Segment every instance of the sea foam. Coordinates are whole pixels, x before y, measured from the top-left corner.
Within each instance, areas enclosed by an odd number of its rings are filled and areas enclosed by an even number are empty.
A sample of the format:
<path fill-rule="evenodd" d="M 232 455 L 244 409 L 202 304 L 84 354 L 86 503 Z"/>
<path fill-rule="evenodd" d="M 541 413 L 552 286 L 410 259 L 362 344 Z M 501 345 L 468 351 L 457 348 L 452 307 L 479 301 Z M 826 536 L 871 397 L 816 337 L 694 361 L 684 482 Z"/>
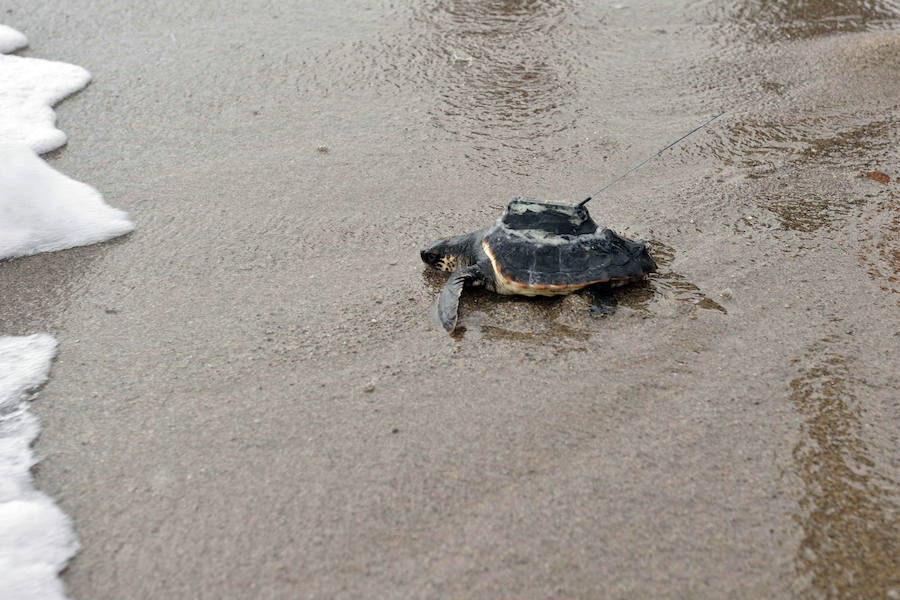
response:
<path fill-rule="evenodd" d="M 0 24 L 0 260 L 103 241 L 134 229 L 126 214 L 105 204 L 97 191 L 52 169 L 36 154 L 54 149 L 66 143 L 66 136 L 56 128 L 52 105 L 88 84 L 91 75 L 81 67 L 37 59 L 2 55 L 28 45 L 24 35 Z M 30 448 L 40 429 L 37 419 L 28 412 L 25 402 L 28 391 L 45 382 L 56 347 L 56 340 L 46 333 L 22 337 L 0 337 L 0 600 L 61 600 L 66 597 L 58 574 L 79 548 L 71 521 L 48 496 L 33 489 L 31 471 L 36 460 Z"/>
<path fill-rule="evenodd" d="M 25 35 L 7 26 L 0 24 L 0 54 L 14 51 L 27 46 L 27 39 Z"/>
<path fill-rule="evenodd" d="M 28 391 L 40 385 L 46 380 L 56 348 L 55 339 L 47 333 L 21 337 L 0 337 L 0 575 L 0 598 L 14 600 L 52 600 L 65 598 L 62 584 L 56 575 L 79 548 L 70 519 L 53 502 L 51 498 L 33 488 L 30 470 L 36 461 L 30 446 L 40 430 L 37 420 L 27 409 Z"/>
<path fill-rule="evenodd" d="M 56 250 L 103 241 L 130 232 L 135 227 L 124 212 L 107 205 L 95 189 L 55 171 L 23 143 L 0 143 L 0 259 Z"/>
<path fill-rule="evenodd" d="M 97 191 L 54 170 L 35 155 L 57 148 L 66 142 L 66 135 L 55 127 L 55 114 L 51 107 L 66 96 L 84 87 L 90 80 L 90 74 L 80 67 L 59 62 L 13 56 L 0 55 L 0 260 L 103 241 L 132 231 L 133 225 L 124 212 L 108 206 Z M 0 26 L 0 53 L 27 45 L 26 37 L 7 26 Z"/>
<path fill-rule="evenodd" d="M 84 68 L 60 62 L 0 54 L 0 140 L 25 142 L 37 153 L 46 153 L 61 146 L 67 142 L 66 135 L 55 127 L 56 116 L 51 107 L 67 96 L 85 87 L 90 82 L 90 74 Z M 0 30 L 0 52 L 8 52 L 27 43 L 23 35 L 18 41 L 13 34 L 3 31 L 19 33 L 4 26 L 4 30 Z"/>

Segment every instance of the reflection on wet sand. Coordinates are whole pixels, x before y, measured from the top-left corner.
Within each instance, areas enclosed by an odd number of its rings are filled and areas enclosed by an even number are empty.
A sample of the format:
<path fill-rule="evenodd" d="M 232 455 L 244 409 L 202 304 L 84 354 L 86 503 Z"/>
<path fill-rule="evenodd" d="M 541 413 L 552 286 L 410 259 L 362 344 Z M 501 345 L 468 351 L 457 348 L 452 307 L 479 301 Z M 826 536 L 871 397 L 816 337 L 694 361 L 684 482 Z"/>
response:
<path fill-rule="evenodd" d="M 789 122 L 745 120 L 724 128 L 723 134 L 710 145 L 710 152 L 729 166 L 737 166 L 747 171 L 747 178 L 761 178 L 772 174 L 790 164 L 817 164 L 861 170 L 872 162 L 872 157 L 881 155 L 894 148 L 891 134 L 897 123 L 889 119 L 852 123 L 859 118 L 852 115 L 837 115 L 831 118 L 799 119 Z"/>
<path fill-rule="evenodd" d="M 627 306 L 645 317 L 650 317 L 654 315 L 652 307 L 655 301 L 664 300 L 678 303 L 684 306 L 718 311 L 727 314 L 727 310 L 702 292 L 699 287 L 690 282 L 682 275 L 671 270 L 668 265 L 674 260 L 675 250 L 659 241 L 649 241 L 650 252 L 660 269 L 650 275 L 645 281 L 620 289 L 617 295 L 620 305 Z"/>
<path fill-rule="evenodd" d="M 900 197 L 893 193 L 887 200 L 884 209 L 884 214 L 888 216 L 880 231 L 876 229 L 868 247 L 860 252 L 860 257 L 868 266 L 867 272 L 872 279 L 879 282 L 880 289 L 900 295 Z"/>
<path fill-rule="evenodd" d="M 718 5 L 714 10 L 726 13 L 717 15 L 717 19 L 736 23 L 744 36 L 749 32 L 753 37 L 769 41 L 794 38 L 809 38 L 825 35 L 894 27 L 900 17 L 900 4 L 890 0 L 747 0 L 736 4 Z"/>
<path fill-rule="evenodd" d="M 422 3 L 416 10 L 419 18 L 432 23 L 436 28 L 451 32 L 454 35 L 480 35 L 490 37 L 505 37 L 511 35 L 545 33 L 554 30 L 562 23 L 566 12 L 572 8 L 572 2 L 568 0 L 433 0 Z"/>
<path fill-rule="evenodd" d="M 449 55 L 442 72 L 423 75 L 433 82 L 436 104 L 428 113 L 436 126 L 457 138 L 472 143 L 468 157 L 483 167 L 504 169 L 527 177 L 534 156 L 553 150 L 547 143 L 554 135 L 575 126 L 571 112 L 563 109 L 575 96 L 574 67 L 556 45 L 556 38 L 563 35 L 558 29 L 570 7 L 568 2 L 556 0 L 435 0 L 423 4 L 416 12 L 416 18 L 425 24 L 434 37 L 434 45 Z"/>
<path fill-rule="evenodd" d="M 832 228 L 837 218 L 849 215 L 854 207 L 858 207 L 863 203 L 860 199 L 840 198 L 827 198 L 811 194 L 807 196 L 782 195 L 774 197 L 767 202 L 763 204 L 764 208 L 775 214 L 783 228 L 795 231 L 806 232 L 813 232 L 823 228 Z"/>
<path fill-rule="evenodd" d="M 880 29 L 900 29 L 900 3 L 891 0 L 811 1 L 774 1 L 747 0 L 728 6 L 718 4 L 707 9 L 718 13 L 709 24 L 711 41 L 722 49 L 710 62 L 714 71 L 692 82 L 698 94 L 705 94 L 711 89 L 730 91 L 733 117 L 710 132 L 708 151 L 728 166 L 740 169 L 745 177 L 758 180 L 791 166 L 817 165 L 855 171 L 883 167 L 878 161 L 896 147 L 896 102 L 898 55 L 897 38 L 889 35 L 841 36 L 811 42 L 820 50 L 838 48 L 830 65 L 819 60 L 819 53 L 803 51 L 803 44 L 792 43 L 789 54 L 773 62 L 774 41 L 817 36 L 828 33 Z M 855 97 L 856 90 L 869 86 L 885 86 L 885 93 L 869 97 Z M 747 63 L 746 56 L 758 54 L 758 60 Z"/>
<path fill-rule="evenodd" d="M 806 596 L 848 599 L 900 597 L 900 570 L 898 566 L 900 530 L 896 489 L 897 483 L 878 473 L 862 438 L 861 407 L 851 375 L 852 360 L 829 349 L 837 340 L 826 340 L 810 349 L 808 356 L 816 358 L 818 364 L 791 382 L 791 401 L 803 419 L 801 440 L 793 450 L 795 465 L 804 487 L 801 503 L 804 513 L 798 519 L 803 530 L 803 539 L 797 551 L 796 560 L 801 575 L 809 578 L 812 588 Z"/>
<path fill-rule="evenodd" d="M 639 312 L 646 317 L 653 317 L 654 313 L 651 307 L 654 301 L 663 298 L 679 303 L 685 306 L 718 311 L 727 315 L 727 310 L 721 305 L 704 294 L 699 287 L 688 281 L 681 275 L 670 271 L 661 273 L 650 274 L 647 281 L 638 283 L 619 300 L 620 304 Z M 690 317 L 695 318 L 696 314 Z"/>
<path fill-rule="evenodd" d="M 835 156 L 836 166 L 848 173 L 856 172 L 867 188 L 864 193 L 838 193 L 822 188 L 815 179 L 783 181 L 776 187 L 763 188 L 755 197 L 757 204 L 774 215 L 781 229 L 808 234 L 815 234 L 822 230 L 838 230 L 853 218 L 862 217 L 867 224 L 867 235 L 859 250 L 859 257 L 867 273 L 885 292 L 900 293 L 900 200 L 894 188 L 896 184 L 890 176 L 877 171 L 865 171 L 866 166 L 872 164 L 891 164 L 891 137 L 880 126 L 872 137 L 837 145 L 830 145 L 819 152 L 805 152 L 797 154 L 795 160 L 802 165 L 816 167 L 830 165 L 829 156 Z M 745 219 L 734 230 L 739 232 L 746 228 L 756 229 L 766 226 L 762 222 Z M 752 168 L 759 165 L 745 161 L 744 166 Z M 772 175 L 773 166 L 762 175 Z M 871 157 L 883 157 L 874 162 Z M 876 173 L 874 178 L 867 173 Z"/>

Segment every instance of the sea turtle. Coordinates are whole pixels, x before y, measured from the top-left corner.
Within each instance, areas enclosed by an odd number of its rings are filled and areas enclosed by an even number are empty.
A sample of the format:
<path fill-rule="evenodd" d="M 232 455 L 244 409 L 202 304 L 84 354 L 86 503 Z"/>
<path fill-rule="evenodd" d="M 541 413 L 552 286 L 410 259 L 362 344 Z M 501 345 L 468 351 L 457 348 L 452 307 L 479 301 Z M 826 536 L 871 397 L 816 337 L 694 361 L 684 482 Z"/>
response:
<path fill-rule="evenodd" d="M 439 241 L 420 251 L 421 259 L 431 267 L 452 273 L 438 299 L 438 318 L 448 332 L 455 330 L 460 295 L 464 286 L 484 286 L 495 293 L 534 296 L 562 295 L 585 289 L 592 291 L 596 305 L 591 308 L 593 313 L 606 314 L 614 304 L 609 290 L 639 278 L 657 269 L 645 243 L 626 239 L 606 228 L 601 229 L 591 218 L 584 202 L 577 204 L 546 202 L 518 196 L 510 202 L 502 216 L 490 227 L 465 235 Z"/>

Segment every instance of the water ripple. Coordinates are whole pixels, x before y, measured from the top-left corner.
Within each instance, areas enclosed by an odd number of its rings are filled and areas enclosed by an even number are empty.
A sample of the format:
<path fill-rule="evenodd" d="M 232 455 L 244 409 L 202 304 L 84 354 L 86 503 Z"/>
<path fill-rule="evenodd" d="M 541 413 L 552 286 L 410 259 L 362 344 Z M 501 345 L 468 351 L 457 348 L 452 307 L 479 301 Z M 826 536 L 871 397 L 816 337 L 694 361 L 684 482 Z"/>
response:
<path fill-rule="evenodd" d="M 724 46 L 737 37 L 753 39 L 757 41 L 775 41 L 799 38 L 810 38 L 842 33 L 898 28 L 900 16 L 900 2 L 893 0 L 747 0 L 736 3 L 705 3 L 703 10 L 711 21 L 720 24 L 721 40 Z"/>

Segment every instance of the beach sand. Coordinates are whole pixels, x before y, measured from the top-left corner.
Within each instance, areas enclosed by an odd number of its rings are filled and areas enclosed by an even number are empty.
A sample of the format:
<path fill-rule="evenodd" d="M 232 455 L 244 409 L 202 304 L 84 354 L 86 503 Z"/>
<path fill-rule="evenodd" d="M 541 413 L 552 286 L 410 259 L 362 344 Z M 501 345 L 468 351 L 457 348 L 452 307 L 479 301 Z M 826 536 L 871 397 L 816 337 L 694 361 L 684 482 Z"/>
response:
<path fill-rule="evenodd" d="M 36 482 L 74 519 L 83 548 L 63 576 L 72 598 L 868 598 L 900 596 L 898 517 L 900 383 L 897 101 L 900 96 L 900 21 L 887 2 L 820 2 L 803 12 L 791 3 L 664 3 L 625 2 L 617 10 L 568 1 L 358 3 L 73 1 L 43 4 L 13 0 L 3 20 L 28 35 L 32 47 L 20 54 L 68 61 L 92 71 L 93 84 L 56 108 L 70 144 L 47 156 L 54 167 L 99 189 L 111 205 L 128 210 L 138 229 L 114 242 L 0 263 L 0 322 L 6 335 L 48 331 L 59 337 L 60 354 L 34 408 L 43 423 Z M 616 315 L 592 319 L 583 296 L 535 300 L 465 292 L 458 336 L 447 336 L 431 314 L 443 277 L 424 272 L 417 250 L 430 241 L 488 226 L 514 195 L 575 202 L 721 109 L 728 115 L 590 203 L 593 219 L 627 236 L 650 240 L 661 271 L 646 283 L 621 289 Z M 888 184 L 863 176 L 872 170 L 890 175 Z"/>

